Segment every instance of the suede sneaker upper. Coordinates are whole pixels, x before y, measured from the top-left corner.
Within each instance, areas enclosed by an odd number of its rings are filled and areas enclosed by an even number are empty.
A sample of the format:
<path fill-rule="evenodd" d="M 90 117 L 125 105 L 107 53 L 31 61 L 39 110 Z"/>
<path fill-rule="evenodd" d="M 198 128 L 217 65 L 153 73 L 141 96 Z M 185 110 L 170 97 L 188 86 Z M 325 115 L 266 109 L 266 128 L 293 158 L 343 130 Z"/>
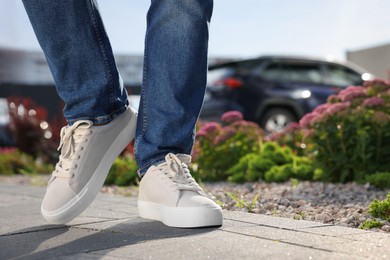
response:
<path fill-rule="evenodd" d="M 61 129 L 61 141 L 59 147 L 61 153 L 57 164 L 48 185 L 46 193 L 41 206 L 42 215 L 51 223 L 62 224 L 68 222 L 81 213 L 93 200 L 101 188 L 112 164 L 114 160 L 134 137 L 137 117 L 134 110 L 129 109 L 108 124 L 100 126 L 93 126 L 92 122 L 85 120 L 76 121 L 72 126 L 66 126 Z"/>
<path fill-rule="evenodd" d="M 175 155 L 171 153 L 165 157 L 165 161 L 155 166 L 150 167 L 141 181 L 138 204 L 140 216 L 144 218 L 158 220 L 169 226 L 180 227 L 191 227 L 214 226 L 222 225 L 222 210 L 212 199 L 208 198 L 202 189 L 196 182 L 191 175 L 187 165 L 191 160 L 190 155 L 180 154 Z"/>

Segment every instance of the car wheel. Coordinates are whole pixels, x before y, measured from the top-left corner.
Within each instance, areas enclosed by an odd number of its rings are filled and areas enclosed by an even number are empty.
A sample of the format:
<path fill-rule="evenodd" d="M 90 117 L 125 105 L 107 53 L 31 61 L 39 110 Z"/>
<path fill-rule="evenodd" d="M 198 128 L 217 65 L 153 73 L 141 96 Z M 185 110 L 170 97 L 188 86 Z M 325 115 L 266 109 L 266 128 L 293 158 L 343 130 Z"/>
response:
<path fill-rule="evenodd" d="M 283 131 L 284 129 L 289 123 L 298 121 L 297 120 L 295 116 L 295 115 L 286 109 L 282 108 L 274 108 L 267 110 L 260 120 L 260 125 L 264 130 L 266 134 Z"/>

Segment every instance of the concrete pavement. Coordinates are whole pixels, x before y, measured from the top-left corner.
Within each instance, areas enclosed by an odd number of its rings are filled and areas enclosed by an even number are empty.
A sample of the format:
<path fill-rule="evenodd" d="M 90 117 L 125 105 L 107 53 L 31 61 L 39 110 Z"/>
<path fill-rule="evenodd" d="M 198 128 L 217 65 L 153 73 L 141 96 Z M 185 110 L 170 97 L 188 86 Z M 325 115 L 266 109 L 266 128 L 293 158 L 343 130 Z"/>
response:
<path fill-rule="evenodd" d="M 381 233 L 312 222 L 238 212 L 224 211 L 224 225 L 218 228 L 180 229 L 167 227 L 158 222 L 145 220 L 138 217 L 135 198 L 99 194 L 97 198 L 83 214 L 67 225 L 48 225 L 41 216 L 39 211 L 41 199 L 45 188 L 24 185 L 0 183 L 0 259 L 169 259 L 390 259 L 390 235 Z"/>

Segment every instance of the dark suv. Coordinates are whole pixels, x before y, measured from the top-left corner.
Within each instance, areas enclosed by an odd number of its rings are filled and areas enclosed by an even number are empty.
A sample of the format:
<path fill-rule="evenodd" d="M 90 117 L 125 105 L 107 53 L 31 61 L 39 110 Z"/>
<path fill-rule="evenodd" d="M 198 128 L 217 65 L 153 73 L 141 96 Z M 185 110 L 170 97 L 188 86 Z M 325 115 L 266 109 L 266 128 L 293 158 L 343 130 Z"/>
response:
<path fill-rule="evenodd" d="M 200 119 L 211 120 L 216 120 L 226 111 L 236 110 L 242 112 L 245 119 L 256 122 L 267 132 L 281 131 L 289 122 L 298 121 L 302 116 L 311 111 L 317 106 L 325 102 L 328 96 L 335 93 L 341 89 L 351 85 L 360 85 L 365 80 L 370 80 L 373 76 L 352 63 L 337 63 L 314 59 L 277 56 L 267 56 L 254 59 L 231 62 L 210 66 L 208 76 L 208 84 Z"/>

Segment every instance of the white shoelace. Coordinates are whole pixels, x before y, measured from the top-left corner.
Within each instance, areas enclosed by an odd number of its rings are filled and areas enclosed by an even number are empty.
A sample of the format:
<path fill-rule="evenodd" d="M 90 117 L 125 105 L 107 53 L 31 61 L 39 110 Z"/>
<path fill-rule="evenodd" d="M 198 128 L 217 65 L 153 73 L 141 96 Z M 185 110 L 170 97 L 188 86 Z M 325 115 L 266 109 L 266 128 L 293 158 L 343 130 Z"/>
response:
<path fill-rule="evenodd" d="M 165 157 L 168 168 L 168 172 L 165 172 L 165 167 L 162 167 L 163 172 L 171 179 L 173 183 L 173 187 L 177 190 L 190 190 L 198 192 L 203 192 L 202 188 L 198 185 L 191 175 L 187 165 L 191 161 L 191 157 L 188 155 L 179 155 L 177 156 L 171 153 L 170 153 Z"/>
<path fill-rule="evenodd" d="M 61 152 L 59 159 L 59 161 L 56 165 L 55 169 L 53 173 L 53 177 L 70 178 L 74 176 L 73 170 L 77 168 L 77 163 L 76 165 L 75 160 L 80 159 L 80 153 L 83 149 L 83 143 L 86 143 L 88 141 L 88 137 L 92 132 L 90 128 L 94 124 L 90 121 L 84 120 L 80 120 L 75 123 L 71 126 L 66 126 L 61 129 L 61 139 L 60 144 L 58 148 Z"/>

